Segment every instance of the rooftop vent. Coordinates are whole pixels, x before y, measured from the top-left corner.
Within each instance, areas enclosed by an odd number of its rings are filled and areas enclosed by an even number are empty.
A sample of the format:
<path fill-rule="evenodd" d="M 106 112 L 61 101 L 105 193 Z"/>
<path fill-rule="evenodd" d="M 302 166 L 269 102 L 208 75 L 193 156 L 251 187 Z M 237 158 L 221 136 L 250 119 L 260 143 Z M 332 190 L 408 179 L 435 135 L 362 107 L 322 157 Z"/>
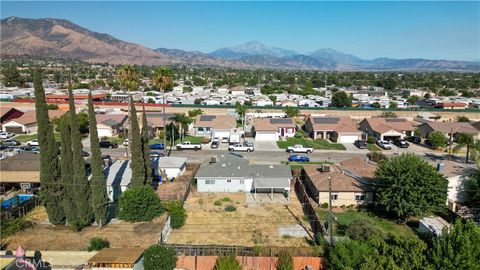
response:
<path fill-rule="evenodd" d="M 329 172 L 333 171 L 333 169 L 330 164 L 322 164 L 321 171 L 324 172 Z"/>
<path fill-rule="evenodd" d="M 213 163 L 217 163 L 217 157 L 216 156 L 212 156 L 210 159 L 209 163 L 212 164 Z"/>

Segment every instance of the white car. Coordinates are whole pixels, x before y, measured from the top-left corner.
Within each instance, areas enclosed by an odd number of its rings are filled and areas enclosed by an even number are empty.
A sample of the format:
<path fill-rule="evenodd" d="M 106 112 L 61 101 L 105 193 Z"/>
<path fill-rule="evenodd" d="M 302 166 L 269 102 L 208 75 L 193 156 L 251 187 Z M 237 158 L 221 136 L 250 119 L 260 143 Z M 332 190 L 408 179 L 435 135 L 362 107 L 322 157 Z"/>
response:
<path fill-rule="evenodd" d="M 309 147 L 305 147 L 302 145 L 295 145 L 292 147 L 287 147 L 287 149 L 286 151 L 290 153 L 305 153 L 309 154 L 313 152 L 313 148 Z"/>
<path fill-rule="evenodd" d="M 31 140 L 26 143 L 28 146 L 39 146 L 38 140 L 36 139 L 32 140 Z"/>
<path fill-rule="evenodd" d="M 16 135 L 14 133 L 2 131 L 0 134 L 0 139 L 7 139 L 12 137 Z"/>
<path fill-rule="evenodd" d="M 128 138 L 127 140 L 126 138 L 123 143 L 123 146 L 128 146 L 129 142 Z"/>
<path fill-rule="evenodd" d="M 230 145 L 228 148 L 229 151 L 243 151 L 250 152 L 254 151 L 254 147 L 246 144 L 236 144 L 234 145 Z"/>
<path fill-rule="evenodd" d="M 183 141 L 185 142 L 176 145 L 176 147 L 178 151 L 187 150 L 198 150 L 202 149 L 202 145 L 200 144 L 194 144 L 189 141 Z"/>
<path fill-rule="evenodd" d="M 377 145 L 386 150 L 390 150 L 392 148 L 390 142 L 383 140 L 377 140 Z"/>

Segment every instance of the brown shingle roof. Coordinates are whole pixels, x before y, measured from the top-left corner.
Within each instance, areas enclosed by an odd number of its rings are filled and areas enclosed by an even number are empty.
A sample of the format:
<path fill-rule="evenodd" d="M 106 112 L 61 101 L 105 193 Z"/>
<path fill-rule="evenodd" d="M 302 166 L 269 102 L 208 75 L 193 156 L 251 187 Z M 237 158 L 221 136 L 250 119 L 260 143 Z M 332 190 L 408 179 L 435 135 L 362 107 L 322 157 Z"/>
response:
<path fill-rule="evenodd" d="M 127 115 L 125 114 L 96 114 L 96 118 L 97 124 L 101 124 L 106 125 L 111 127 L 114 126 L 121 124 L 127 119 Z"/>
<path fill-rule="evenodd" d="M 376 170 L 377 166 L 371 163 L 367 160 L 361 157 L 355 157 L 343 161 L 340 163 L 344 169 L 358 176 L 363 177 L 367 179 L 372 179 Z"/>
<path fill-rule="evenodd" d="M 97 264 L 133 264 L 143 255 L 144 248 L 138 247 L 131 247 L 127 248 L 106 248 L 101 250 L 94 256 L 88 260 L 88 265 L 94 266 Z"/>
<path fill-rule="evenodd" d="M 280 128 L 295 128 L 296 126 L 295 122 L 290 118 L 268 118 L 264 119 L 260 118 L 258 118 L 254 120 L 255 131 L 276 131 Z M 281 121 L 281 124 L 280 122 L 276 121 Z"/>
<path fill-rule="evenodd" d="M 347 117 L 311 117 L 306 121 L 310 121 L 312 125 L 314 131 L 335 131 L 338 133 L 361 133 L 357 128 L 356 124 L 351 118 Z"/>
<path fill-rule="evenodd" d="M 331 165 L 334 171 L 328 172 L 321 172 L 321 167 L 308 165 L 303 167 L 306 174 L 310 179 L 319 192 L 329 191 L 329 184 L 328 177 L 330 174 L 332 178 L 331 180 L 332 192 L 361 192 L 365 190 L 365 189 L 358 180 L 351 176 L 345 174 L 339 167 L 335 165 Z"/>
<path fill-rule="evenodd" d="M 390 130 L 394 130 L 398 132 L 408 131 L 412 131 L 416 130 L 412 123 L 407 120 L 408 119 L 400 118 L 369 118 L 365 119 L 372 129 L 373 130 L 380 133 L 384 133 L 390 131 Z"/>
<path fill-rule="evenodd" d="M 197 127 L 209 127 L 215 129 L 229 129 L 236 128 L 236 118 L 235 116 L 227 115 L 200 115 L 196 117 L 196 118 L 194 126 Z"/>
<path fill-rule="evenodd" d="M 20 124 L 23 125 L 35 124 L 37 122 L 36 119 L 36 112 L 35 110 L 31 110 L 26 112 L 20 117 L 12 120 L 10 121 L 15 121 L 15 122 Z M 65 113 L 65 111 L 57 110 L 49 110 L 49 118 L 51 119 L 55 118 L 60 117 Z"/>
<path fill-rule="evenodd" d="M 439 131 L 443 133 L 450 133 L 453 129 L 453 133 L 461 133 L 478 134 L 479 132 L 476 128 L 469 123 L 463 122 L 427 122 L 423 124 L 429 126 L 435 131 Z"/>

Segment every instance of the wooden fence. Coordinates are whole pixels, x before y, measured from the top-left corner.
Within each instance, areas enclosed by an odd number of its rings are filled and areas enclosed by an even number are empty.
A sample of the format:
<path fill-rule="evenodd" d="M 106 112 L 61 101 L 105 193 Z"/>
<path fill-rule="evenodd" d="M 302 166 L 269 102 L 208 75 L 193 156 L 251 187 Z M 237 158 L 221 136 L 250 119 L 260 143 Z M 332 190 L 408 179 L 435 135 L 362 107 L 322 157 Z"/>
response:
<path fill-rule="evenodd" d="M 2 207 L 0 215 L 0 220 L 4 220 L 22 217 L 24 216 L 30 211 L 37 206 L 41 204 L 41 202 L 39 198 L 35 196 L 30 199 L 19 205 L 13 206 L 12 208 L 4 209 Z"/>
<path fill-rule="evenodd" d="M 302 182 L 301 182 L 299 178 L 297 178 L 295 184 L 295 191 L 298 198 L 302 205 L 302 207 L 304 214 L 308 217 L 313 233 L 314 231 L 315 239 L 319 233 L 323 235 L 325 234 L 324 228 L 317 215 L 315 209 L 312 205 L 310 201 L 304 186 Z"/>

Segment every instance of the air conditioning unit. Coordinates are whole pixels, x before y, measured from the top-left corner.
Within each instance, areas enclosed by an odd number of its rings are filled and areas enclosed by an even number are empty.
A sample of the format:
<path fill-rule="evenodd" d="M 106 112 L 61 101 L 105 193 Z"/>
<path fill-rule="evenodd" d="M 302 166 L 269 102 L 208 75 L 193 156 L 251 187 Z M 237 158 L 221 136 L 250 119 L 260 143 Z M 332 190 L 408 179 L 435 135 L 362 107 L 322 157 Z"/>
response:
<path fill-rule="evenodd" d="M 217 157 L 216 156 L 212 156 L 210 159 L 210 162 L 208 163 L 217 163 Z"/>
<path fill-rule="evenodd" d="M 333 169 L 331 165 L 329 164 L 322 164 L 322 166 L 321 171 L 324 172 L 329 172 L 333 171 Z"/>

